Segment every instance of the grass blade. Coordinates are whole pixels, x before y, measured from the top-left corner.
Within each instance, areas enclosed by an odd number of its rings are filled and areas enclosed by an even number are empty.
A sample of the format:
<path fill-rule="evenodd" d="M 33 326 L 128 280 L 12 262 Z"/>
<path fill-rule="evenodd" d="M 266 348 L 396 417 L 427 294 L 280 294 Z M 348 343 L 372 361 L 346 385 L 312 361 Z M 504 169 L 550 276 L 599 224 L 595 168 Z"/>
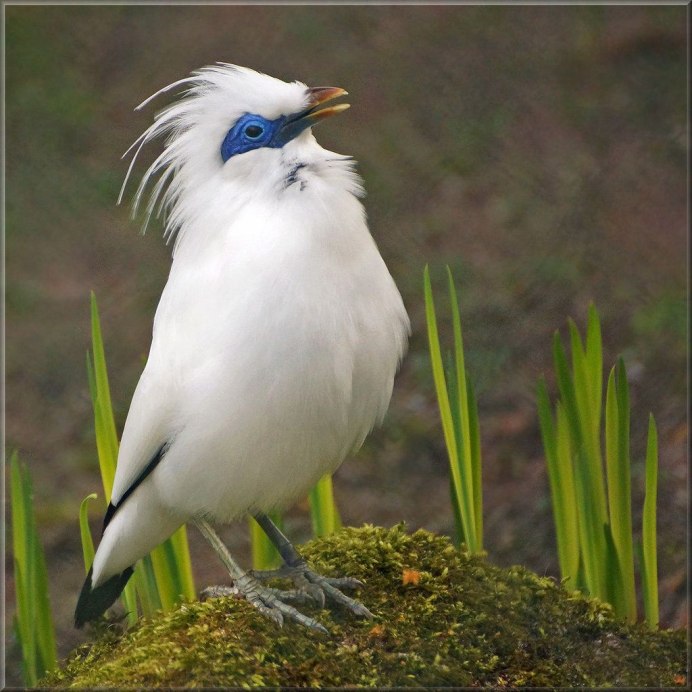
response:
<path fill-rule="evenodd" d="M 624 362 L 621 357 L 609 372 L 605 393 L 604 435 L 601 442 L 603 386 L 601 329 L 597 310 L 590 304 L 585 348 L 575 322 L 569 319 L 572 365 L 571 373 L 558 331 L 553 337 L 553 355 L 560 396 L 556 406 L 557 424 L 553 418 L 544 380 L 539 381 L 537 397 L 538 412 L 550 481 L 561 571 L 577 569 L 576 582 L 579 588 L 613 605 L 616 614 L 632 623 L 636 622 L 637 614 L 631 498 L 630 413 L 629 390 Z M 656 538 L 657 437 L 654 419 L 650 415 L 646 465 L 646 496 L 643 517 L 642 543 L 637 545 L 641 574 L 645 616 L 650 627 L 657 627 L 658 617 Z M 573 509 L 567 510 L 568 496 L 564 489 L 570 485 L 570 471 L 573 471 Z M 579 549 L 568 554 L 567 546 L 578 544 Z M 568 530 L 572 531 L 570 538 L 565 535 Z"/>
<path fill-rule="evenodd" d="M 566 419 L 569 424 L 571 437 L 577 445 L 580 438 L 580 428 L 578 418 L 578 410 L 572 377 L 570 374 L 565 352 L 559 332 L 556 330 L 553 337 L 553 357 L 560 399 L 565 410 Z"/>
<path fill-rule="evenodd" d="M 37 665 L 37 644 L 33 628 L 35 620 L 35 604 L 30 583 L 31 563 L 29 502 L 30 490 L 27 486 L 26 478 L 15 451 L 10 458 L 10 481 L 12 528 L 12 544 L 14 556 L 14 566 L 16 601 L 15 627 L 22 653 L 22 665 L 24 678 L 27 686 L 34 687 L 38 678 Z"/>
<path fill-rule="evenodd" d="M 624 586 L 624 576 L 621 569 L 621 564 L 610 526 L 606 523 L 603 528 L 606 549 L 605 554 L 605 570 L 607 601 L 613 606 L 616 615 L 624 619 L 628 618 L 628 611 L 627 596 Z"/>
<path fill-rule="evenodd" d="M 473 506 L 474 494 L 474 483 L 471 458 L 471 441 L 469 432 L 468 401 L 465 372 L 462 376 L 458 371 L 459 365 L 463 365 L 463 342 L 461 336 L 461 326 L 454 285 L 449 270 L 450 286 L 450 298 L 452 302 L 455 351 L 455 367 L 457 371 L 450 381 L 448 386 L 443 364 L 429 269 L 426 264 L 423 274 L 423 287 L 430 359 L 444 437 L 454 489 L 453 498 L 457 503 L 458 514 L 461 518 L 464 538 L 468 552 L 476 552 L 480 549 L 475 519 L 476 511 Z M 462 440 L 458 438 L 457 428 L 461 431 Z M 450 393 L 454 394 L 454 400 L 450 398 Z"/>
<path fill-rule="evenodd" d="M 589 386 L 591 393 L 591 408 L 596 432 L 600 426 L 602 403 L 602 382 L 603 372 L 602 339 L 599 315 L 593 303 L 591 303 L 588 310 L 586 344 L 586 363 L 589 376 Z"/>
<path fill-rule="evenodd" d="M 454 421 L 448 392 L 440 346 L 436 315 L 429 274 L 429 269 L 426 264 L 424 271 L 424 294 L 426 313 L 426 318 L 431 364 L 445 442 L 448 453 L 452 480 L 456 498 L 461 500 L 464 496 L 459 468 L 457 464 L 458 455 Z M 465 520 L 463 509 L 463 504 L 459 503 L 459 510 L 463 525 L 470 525 Z"/>
<path fill-rule="evenodd" d="M 456 382 L 456 400 L 461 438 L 457 438 L 457 462 L 460 466 L 460 474 L 463 480 L 464 502 L 470 508 L 467 529 L 470 553 L 480 551 L 476 521 L 476 517 L 479 513 L 476 505 L 478 500 L 474 493 L 475 488 L 472 457 L 472 449 L 467 384 L 460 314 L 457 295 L 451 270 L 447 265 L 448 288 L 450 299 L 453 329 L 454 359 Z"/>
<path fill-rule="evenodd" d="M 449 352 L 446 359 L 447 363 L 445 370 L 446 381 L 449 387 L 448 395 L 449 397 L 455 440 L 462 440 L 461 423 L 461 414 L 459 404 L 459 395 L 457 389 L 457 380 L 454 370 L 454 362 Z M 453 539 L 456 547 L 460 549 L 463 544 L 468 549 L 471 539 L 466 534 L 464 520 L 461 514 L 461 508 L 464 503 L 463 497 L 457 496 L 455 484 L 452 474 L 450 473 L 449 483 L 450 487 L 450 498 L 453 510 L 455 531 Z"/>
<path fill-rule="evenodd" d="M 606 396 L 605 439 L 609 513 L 613 545 L 616 551 L 623 593 L 613 596 L 613 603 L 623 608 L 615 611 L 630 622 L 636 622 L 637 617 L 631 511 L 631 484 L 629 446 L 629 399 L 624 362 L 620 359 L 609 375 Z"/>
<path fill-rule="evenodd" d="M 467 393 L 468 397 L 469 425 L 469 430 L 471 445 L 471 463 L 473 483 L 473 490 L 476 534 L 476 545 L 477 551 L 483 551 L 483 511 L 482 488 L 481 450 L 480 443 L 480 429 L 477 402 L 473 385 L 469 382 Z"/>
<path fill-rule="evenodd" d="M 249 517 L 250 532 L 252 553 L 253 568 L 257 570 L 270 570 L 279 567 L 283 561 L 279 553 L 254 518 Z M 278 527 L 283 531 L 283 521 L 280 513 L 275 511 L 267 514 Z"/>
<path fill-rule="evenodd" d="M 182 585 L 178 577 L 178 572 L 175 560 L 175 552 L 169 539 L 151 551 L 150 556 L 160 607 L 165 611 L 170 610 L 180 600 Z"/>
<path fill-rule="evenodd" d="M 587 536 L 586 527 L 579 508 L 577 492 L 577 483 L 575 476 L 573 444 L 570 437 L 570 428 L 564 408 L 560 402 L 557 408 L 557 421 L 556 470 L 559 501 L 562 508 L 563 519 L 561 528 L 564 544 L 564 554 L 566 566 L 565 576 L 570 578 L 575 588 L 581 588 L 586 582 L 586 570 L 583 543 Z"/>
<path fill-rule="evenodd" d="M 177 593 L 184 600 L 191 601 L 195 600 L 197 595 L 194 580 L 186 526 L 183 526 L 177 530 L 169 540 L 172 546 L 175 558 L 176 572 Z"/>
<path fill-rule="evenodd" d="M 22 676 L 27 687 L 35 687 L 39 676 L 37 660 L 36 641 L 34 637 L 31 625 L 33 621 L 29 619 L 31 615 L 29 603 L 31 599 L 27 596 L 25 584 L 26 579 L 20 563 L 15 559 L 14 564 L 16 611 L 14 622 L 15 633 L 21 652 L 21 658 Z"/>
<path fill-rule="evenodd" d="M 558 555 L 562 578 L 569 580 L 571 588 L 579 588 L 578 578 L 580 550 L 579 529 L 574 484 L 571 448 L 569 441 L 569 430 L 563 406 L 558 404 L 558 431 L 555 430 L 555 424 L 551 412 L 545 381 L 542 377 L 539 381 L 537 397 L 540 428 L 546 457 L 553 509 Z"/>
<path fill-rule="evenodd" d="M 57 664 L 57 652 L 55 640 L 55 631 L 49 598 L 48 579 L 44 552 L 39 540 L 32 512 L 32 528 L 35 536 L 34 543 L 35 556 L 34 560 L 36 573 L 33 581 L 35 590 L 34 597 L 36 601 L 36 628 L 38 640 L 39 666 L 38 670 L 43 674 L 54 669 Z"/>
<path fill-rule="evenodd" d="M 450 498 L 453 511 L 454 524 L 455 532 L 453 537 L 453 541 L 456 548 L 460 549 L 462 545 L 468 546 L 468 542 L 464 532 L 464 527 L 460 509 L 462 502 L 461 498 L 457 498 L 454 482 L 451 473 L 449 478 Z"/>
<path fill-rule="evenodd" d="M 590 475 L 591 471 L 583 447 L 572 451 L 574 462 L 575 493 L 579 515 L 580 542 L 586 583 L 589 592 L 602 600 L 607 600 L 608 596 L 605 580 L 605 563 L 606 545 L 603 530 L 604 522 L 600 522 L 595 502 L 595 497 L 591 490 Z"/>
<path fill-rule="evenodd" d="M 598 511 L 598 493 L 593 491 L 594 484 L 591 479 L 594 469 L 594 464 L 590 463 L 582 438 L 582 432 L 585 427 L 580 421 L 580 411 L 576 389 L 573 377 L 569 370 L 563 345 L 558 330 L 553 337 L 553 356 L 561 404 L 563 411 L 564 430 L 558 430 L 561 452 L 564 458 L 560 468 L 567 468 L 569 462 L 573 469 L 576 508 L 578 513 L 578 525 L 581 561 L 580 567 L 586 589 L 593 595 L 605 598 L 605 587 L 602 558 L 604 554 L 605 545 L 602 527 L 605 522 L 604 512 Z M 572 344 L 578 362 L 581 344 L 581 340 L 572 335 Z"/>
<path fill-rule="evenodd" d="M 88 520 L 88 504 L 90 500 L 97 499 L 97 493 L 92 493 L 84 498 L 80 506 L 79 515 L 79 522 L 85 572 L 87 574 L 93 562 L 95 551 L 91 532 Z"/>
<path fill-rule="evenodd" d="M 99 462 L 100 466 L 106 501 L 110 501 L 117 460 L 118 441 L 114 422 L 103 340 L 97 303 L 95 295 L 92 290 L 91 295 L 91 319 L 93 366 L 90 373 L 90 387 L 93 382 L 93 392 L 96 396 L 93 401 Z"/>
<path fill-rule="evenodd" d="M 319 537 L 330 535 L 336 531 L 341 527 L 341 523 L 337 508 L 334 500 L 332 479 L 331 475 L 327 474 L 321 478 L 309 494 L 309 503 L 314 536 Z"/>
<path fill-rule="evenodd" d="M 650 413 L 649 420 L 646 459 L 646 470 L 645 495 L 642 524 L 642 565 L 643 599 L 645 618 L 648 625 L 652 630 L 658 626 L 659 617 L 656 517 L 658 475 L 658 438 L 656 425 L 653 417 Z"/>
<path fill-rule="evenodd" d="M 152 607 L 161 608 L 165 611 L 171 610 L 174 606 L 182 600 L 192 601 L 196 598 L 190 558 L 186 527 L 182 526 L 168 539 L 150 553 L 151 562 L 159 604 Z"/>
<path fill-rule="evenodd" d="M 603 591 L 599 567 L 599 560 L 603 553 L 598 550 L 602 542 L 602 522 L 594 521 L 591 498 L 589 491 L 589 466 L 585 459 L 585 454 L 582 443 L 582 427 L 579 422 L 579 409 L 573 379 L 569 369 L 560 334 L 556 331 L 553 338 L 553 357 L 560 397 L 560 405 L 558 411 L 558 428 L 559 452 L 562 456 L 561 468 L 572 467 L 573 471 L 576 507 L 578 512 L 578 526 L 582 573 L 586 589 L 594 595 L 601 595 Z"/>
<path fill-rule="evenodd" d="M 163 607 L 159 593 L 155 571 L 151 553 L 142 558 L 137 564 L 133 577 L 129 584 L 133 585 L 135 597 L 142 615 L 145 617 L 150 617 L 158 610 L 162 609 Z M 136 620 L 136 611 L 132 613 L 128 612 Z"/>
<path fill-rule="evenodd" d="M 27 468 L 20 463 L 15 451 L 10 460 L 10 480 L 12 531 L 15 572 L 16 604 L 15 625 L 22 652 L 22 663 L 25 681 L 28 686 L 35 686 L 38 679 L 46 672 L 54 669 L 57 661 L 54 627 L 48 593 L 48 581 L 44 553 L 38 536 L 33 505 L 33 494 L 31 477 Z"/>
<path fill-rule="evenodd" d="M 584 458 L 589 467 L 588 480 L 588 492 L 590 493 L 592 506 L 597 513 L 598 529 L 600 534 L 602 524 L 607 523 L 607 516 L 600 446 L 600 370 L 596 374 L 599 380 L 595 393 L 592 389 L 594 374 L 588 371 L 587 358 L 576 324 L 570 319 L 569 324 L 573 370 L 573 381 L 577 411 L 577 421 L 580 432 L 579 443 L 584 452 Z M 594 358 L 591 362 L 599 360 Z"/>

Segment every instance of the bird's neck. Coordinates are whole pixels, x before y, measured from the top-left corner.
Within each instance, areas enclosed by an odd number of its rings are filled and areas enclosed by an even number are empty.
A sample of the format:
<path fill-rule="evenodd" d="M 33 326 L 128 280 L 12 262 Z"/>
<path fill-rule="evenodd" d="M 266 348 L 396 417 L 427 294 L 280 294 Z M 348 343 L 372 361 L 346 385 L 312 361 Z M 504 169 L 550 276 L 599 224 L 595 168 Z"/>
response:
<path fill-rule="evenodd" d="M 363 218 L 363 210 L 357 198 L 363 195 L 360 177 L 355 172 L 353 158 L 318 149 L 273 151 L 274 160 L 264 162 L 258 157 L 240 162 L 230 172 L 225 168 L 208 177 L 204 186 L 196 179 L 200 171 L 178 171 L 177 180 L 179 185 L 168 221 L 168 227 L 176 231 L 174 254 L 187 253 L 187 247 L 203 245 L 211 249 L 228 243 L 230 237 L 248 232 L 271 235 L 270 229 L 277 226 L 332 227 L 340 225 L 339 214 L 347 214 L 346 225 Z"/>

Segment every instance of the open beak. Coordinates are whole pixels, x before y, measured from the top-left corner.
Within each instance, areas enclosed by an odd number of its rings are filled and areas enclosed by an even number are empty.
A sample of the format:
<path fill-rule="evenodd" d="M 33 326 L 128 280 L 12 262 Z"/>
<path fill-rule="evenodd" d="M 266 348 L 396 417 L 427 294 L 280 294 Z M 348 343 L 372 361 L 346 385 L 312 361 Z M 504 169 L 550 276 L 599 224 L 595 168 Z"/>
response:
<path fill-rule="evenodd" d="M 336 98 L 347 95 L 347 91 L 338 87 L 314 87 L 308 89 L 308 97 L 306 109 L 288 117 L 280 131 L 281 139 L 285 142 L 289 141 L 306 129 L 315 125 L 326 118 L 344 111 L 349 108 L 351 104 L 343 103 L 334 105 L 324 108 L 320 108 L 323 104 Z"/>
<path fill-rule="evenodd" d="M 302 113 L 302 117 L 308 118 L 314 124 L 329 116 L 337 114 L 344 111 L 350 107 L 350 104 L 343 103 L 320 109 L 321 105 L 332 100 L 348 94 L 347 90 L 337 87 L 314 87 L 308 89 L 308 109 Z"/>

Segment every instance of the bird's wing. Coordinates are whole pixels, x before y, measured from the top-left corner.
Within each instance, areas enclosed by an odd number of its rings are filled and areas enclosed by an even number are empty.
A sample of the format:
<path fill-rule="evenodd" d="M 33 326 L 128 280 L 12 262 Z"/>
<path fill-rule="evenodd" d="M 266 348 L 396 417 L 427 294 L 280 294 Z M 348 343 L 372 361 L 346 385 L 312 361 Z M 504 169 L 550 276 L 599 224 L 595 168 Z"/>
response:
<path fill-rule="evenodd" d="M 171 411 L 170 378 L 161 376 L 157 370 L 148 364 L 141 377 L 134 393 L 122 435 L 111 500 L 111 506 L 116 507 L 134 489 L 163 457 L 166 449 L 171 445 L 173 433 Z"/>

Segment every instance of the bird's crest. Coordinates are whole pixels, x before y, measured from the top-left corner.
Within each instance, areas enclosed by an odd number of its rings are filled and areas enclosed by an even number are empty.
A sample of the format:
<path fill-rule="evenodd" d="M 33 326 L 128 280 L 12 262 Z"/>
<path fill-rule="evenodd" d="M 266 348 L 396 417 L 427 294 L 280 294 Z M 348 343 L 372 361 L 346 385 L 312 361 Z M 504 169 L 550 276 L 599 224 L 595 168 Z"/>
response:
<path fill-rule="evenodd" d="M 180 98 L 156 114 L 154 121 L 133 143 L 123 156 L 133 153 L 118 199 L 119 205 L 143 145 L 159 137 L 165 137 L 164 149 L 146 170 L 134 196 L 132 217 L 137 216 L 149 187 L 150 191 L 146 203 L 142 233 L 146 230 L 152 215 L 163 216 L 165 226 L 164 237 L 169 241 L 183 223 L 182 212 L 177 202 L 196 171 L 191 163 L 207 147 L 214 153 L 220 142 L 219 136 L 228 126 L 229 121 L 239 117 L 244 109 L 239 109 L 239 101 L 247 108 L 267 108 L 267 94 L 274 96 L 277 103 L 294 104 L 296 109 L 303 107 L 307 86 L 299 82 L 288 83 L 243 67 L 221 62 L 195 71 L 189 76 L 174 82 L 159 90 L 136 107 L 140 111 L 158 97 L 178 89 Z M 185 166 L 189 169 L 187 175 L 183 174 Z"/>

